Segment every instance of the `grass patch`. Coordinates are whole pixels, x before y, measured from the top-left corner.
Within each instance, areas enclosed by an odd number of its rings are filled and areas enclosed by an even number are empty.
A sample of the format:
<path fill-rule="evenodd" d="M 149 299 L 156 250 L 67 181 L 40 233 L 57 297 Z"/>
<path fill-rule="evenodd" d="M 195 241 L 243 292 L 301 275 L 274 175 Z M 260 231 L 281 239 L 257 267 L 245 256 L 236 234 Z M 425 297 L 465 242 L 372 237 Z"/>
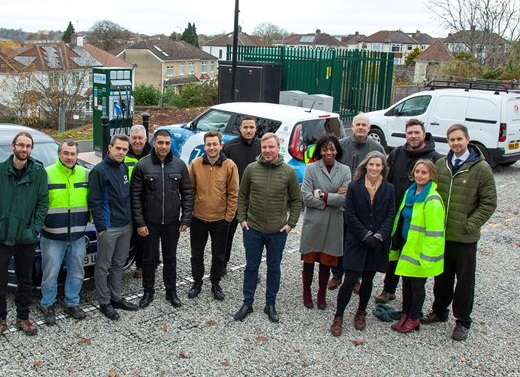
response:
<path fill-rule="evenodd" d="M 73 128 L 62 132 L 58 132 L 57 130 L 43 130 L 50 136 L 59 141 L 70 138 L 76 140 L 88 140 L 93 139 L 93 125 L 91 124 Z"/>

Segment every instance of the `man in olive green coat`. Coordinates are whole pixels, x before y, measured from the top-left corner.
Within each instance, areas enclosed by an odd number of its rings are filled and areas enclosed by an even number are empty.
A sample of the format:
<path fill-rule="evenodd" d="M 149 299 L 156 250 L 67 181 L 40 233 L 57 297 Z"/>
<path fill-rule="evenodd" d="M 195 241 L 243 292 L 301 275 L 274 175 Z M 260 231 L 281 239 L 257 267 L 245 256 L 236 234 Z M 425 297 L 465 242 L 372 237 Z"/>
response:
<path fill-rule="evenodd" d="M 467 128 L 459 124 L 454 124 L 447 130 L 447 138 L 450 149 L 448 155 L 439 159 L 436 163 L 438 179 L 438 191 L 444 202 L 446 210 L 446 233 L 444 271 L 441 275 L 435 277 L 434 292 L 435 297 L 431 313 L 422 319 L 423 324 L 448 321 L 449 307 L 452 302 L 453 313 L 456 319 L 456 325 L 452 334 L 452 338 L 457 341 L 462 341 L 467 338 L 472 321 L 471 317 L 474 301 L 477 243 L 480 238 L 480 229 L 489 219 L 496 209 L 497 203 L 496 187 L 492 171 L 479 149 L 471 144 Z"/>
<path fill-rule="evenodd" d="M 252 307 L 258 278 L 258 272 L 264 246 L 266 247 L 267 274 L 266 289 L 266 303 L 264 311 L 272 322 L 279 322 L 279 317 L 275 308 L 276 297 L 279 290 L 281 274 L 280 267 L 282 256 L 288 233 L 296 226 L 301 210 L 301 198 L 300 189 L 296 173 L 292 167 L 283 162 L 283 158 L 280 154 L 280 139 L 273 133 L 265 133 L 261 140 L 261 154 L 255 162 L 246 167 L 240 185 L 238 203 L 237 217 L 243 232 L 243 237 L 246 256 L 246 266 L 244 274 L 243 294 L 244 298 L 243 305 L 233 317 L 237 320 L 242 320 L 253 311 Z"/>

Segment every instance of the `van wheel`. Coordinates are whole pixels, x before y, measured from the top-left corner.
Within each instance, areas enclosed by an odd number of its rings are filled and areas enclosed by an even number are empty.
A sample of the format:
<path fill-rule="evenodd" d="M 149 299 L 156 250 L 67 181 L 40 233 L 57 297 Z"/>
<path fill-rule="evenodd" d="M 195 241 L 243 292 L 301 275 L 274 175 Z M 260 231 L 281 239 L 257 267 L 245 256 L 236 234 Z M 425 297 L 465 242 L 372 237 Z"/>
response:
<path fill-rule="evenodd" d="M 372 138 L 375 142 L 376 141 L 384 147 L 386 151 L 387 145 L 386 140 L 384 134 L 379 128 L 374 127 L 369 131 L 368 136 L 368 137 Z"/>

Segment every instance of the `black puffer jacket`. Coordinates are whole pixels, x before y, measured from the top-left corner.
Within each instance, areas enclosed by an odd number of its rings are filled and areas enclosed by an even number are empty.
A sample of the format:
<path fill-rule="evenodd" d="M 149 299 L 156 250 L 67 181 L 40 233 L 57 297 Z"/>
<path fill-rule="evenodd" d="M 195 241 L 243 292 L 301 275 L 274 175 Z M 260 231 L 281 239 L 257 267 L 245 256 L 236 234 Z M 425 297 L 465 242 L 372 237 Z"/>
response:
<path fill-rule="evenodd" d="M 413 150 L 409 148 L 408 143 L 391 151 L 387 158 L 387 162 L 389 167 L 389 172 L 386 180 L 394 185 L 397 209 L 402 201 L 405 192 L 413 182 L 410 175 L 415 164 L 419 159 L 430 159 L 435 163 L 442 155 L 435 151 L 435 144 L 432 135 L 428 132 L 425 139 L 426 145 L 421 150 Z"/>
<path fill-rule="evenodd" d="M 135 227 L 140 227 L 149 224 L 170 224 L 180 220 L 180 224 L 190 225 L 192 214 L 193 204 L 190 179 L 186 164 L 170 152 L 162 163 L 156 154 L 153 148 L 151 154 L 143 158 L 136 164 L 132 175 L 131 188 L 132 209 Z"/>

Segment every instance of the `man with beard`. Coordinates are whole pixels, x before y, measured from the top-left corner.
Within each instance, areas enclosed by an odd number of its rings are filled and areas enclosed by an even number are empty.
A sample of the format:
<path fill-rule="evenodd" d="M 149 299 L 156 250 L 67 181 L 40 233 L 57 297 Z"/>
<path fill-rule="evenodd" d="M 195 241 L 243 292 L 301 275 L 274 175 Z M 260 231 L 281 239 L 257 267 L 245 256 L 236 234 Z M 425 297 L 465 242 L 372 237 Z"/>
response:
<path fill-rule="evenodd" d="M 15 299 L 17 316 L 16 327 L 28 335 L 37 335 L 37 329 L 29 318 L 30 306 L 32 302 L 32 276 L 35 250 L 39 235 L 42 231 L 44 221 L 48 208 L 48 195 L 47 174 L 42 164 L 30 157 L 34 144 L 32 136 L 26 132 L 20 132 L 14 137 L 11 147 L 13 154 L 6 160 L 0 164 L 0 218 L 0 334 L 7 330 L 7 309 L 6 296 L 8 280 L 8 266 L 10 258 L 14 257 L 16 268 L 17 289 Z"/>
<path fill-rule="evenodd" d="M 416 163 L 419 159 L 429 159 L 435 163 L 442 155 L 435 151 L 435 144 L 432 135 L 426 132 L 422 121 L 412 118 L 406 122 L 405 126 L 406 138 L 406 142 L 403 146 L 393 149 L 388 156 L 387 161 L 389 168 L 389 173 L 386 180 L 394 185 L 396 202 L 396 210 L 399 208 L 405 192 L 413 182 L 410 175 Z M 384 279 L 384 286 L 383 291 L 379 295 L 375 297 L 375 302 L 385 304 L 389 301 L 395 299 L 395 293 L 399 280 L 399 276 L 395 275 L 395 271 L 399 257 L 399 251 L 395 249 L 395 243 L 391 249 L 389 260 L 389 267 Z"/>

